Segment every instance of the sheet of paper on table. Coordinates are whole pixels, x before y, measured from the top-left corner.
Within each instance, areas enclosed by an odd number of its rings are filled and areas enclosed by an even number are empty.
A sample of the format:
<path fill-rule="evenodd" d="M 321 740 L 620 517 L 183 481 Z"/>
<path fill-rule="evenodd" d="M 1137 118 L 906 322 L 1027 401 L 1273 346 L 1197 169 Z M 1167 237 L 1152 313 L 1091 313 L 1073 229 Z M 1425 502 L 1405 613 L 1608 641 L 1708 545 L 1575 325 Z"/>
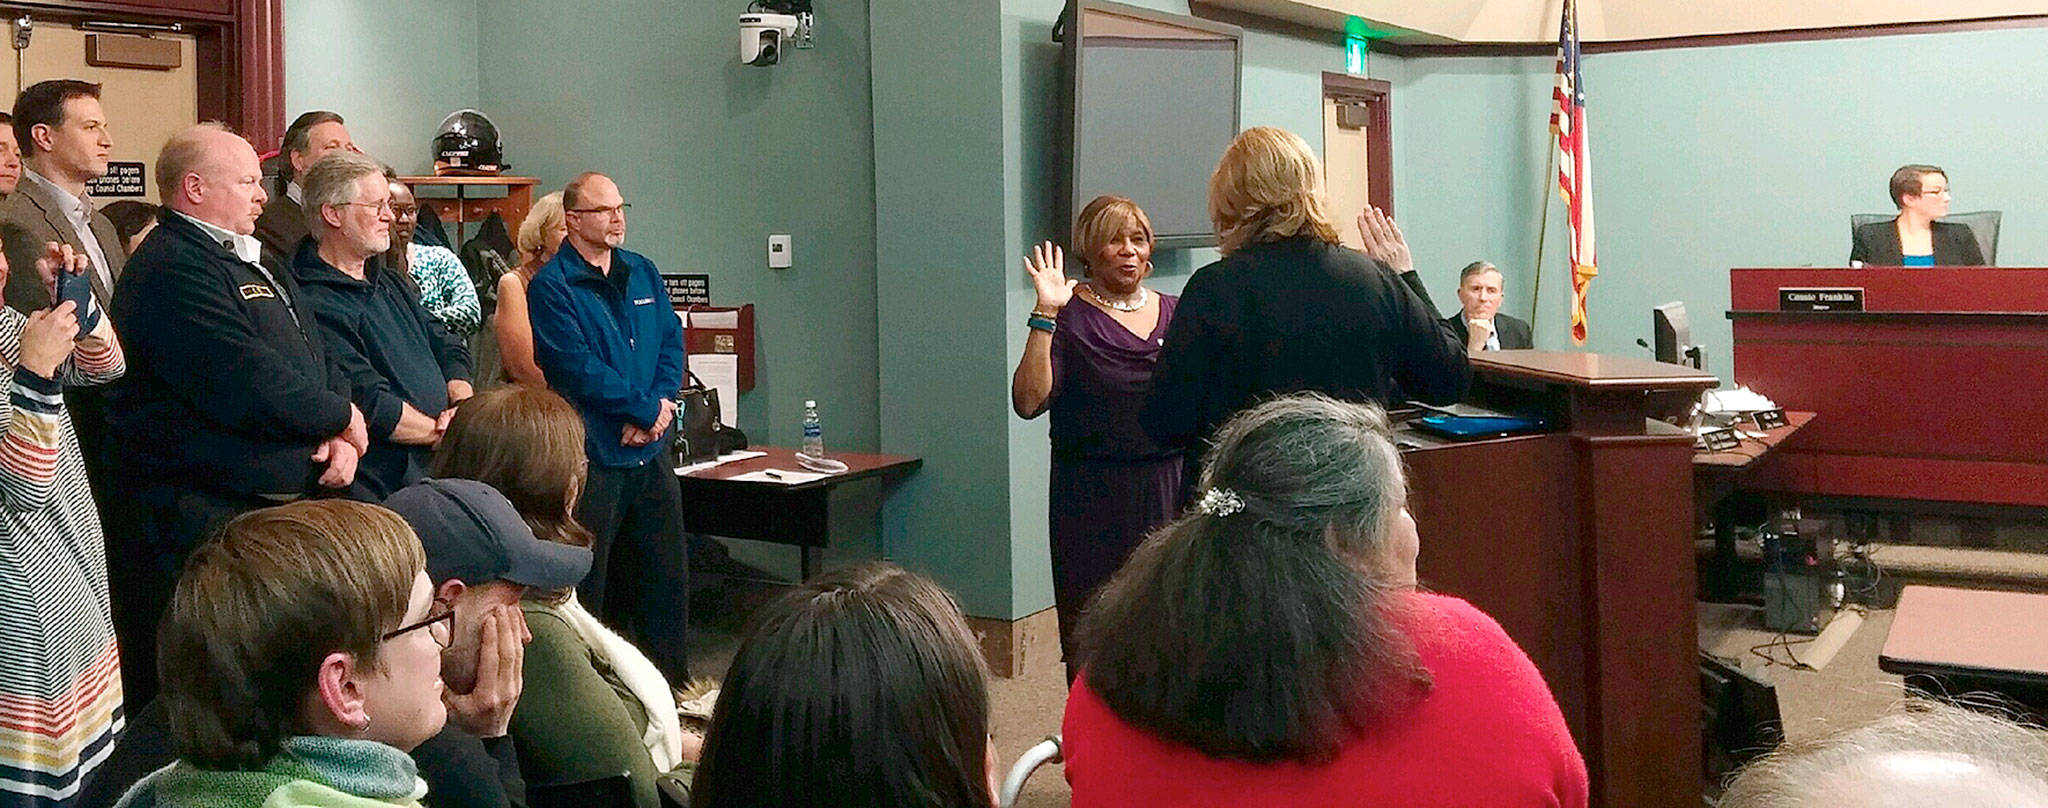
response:
<path fill-rule="evenodd" d="M 714 459 L 678 467 L 675 472 L 678 476 L 732 462 L 765 456 L 766 452 L 742 450 L 721 455 Z"/>
<path fill-rule="evenodd" d="M 770 483 L 786 485 L 794 485 L 822 479 L 834 475 L 794 470 L 771 469 L 734 476 L 728 479 L 735 481 Z"/>

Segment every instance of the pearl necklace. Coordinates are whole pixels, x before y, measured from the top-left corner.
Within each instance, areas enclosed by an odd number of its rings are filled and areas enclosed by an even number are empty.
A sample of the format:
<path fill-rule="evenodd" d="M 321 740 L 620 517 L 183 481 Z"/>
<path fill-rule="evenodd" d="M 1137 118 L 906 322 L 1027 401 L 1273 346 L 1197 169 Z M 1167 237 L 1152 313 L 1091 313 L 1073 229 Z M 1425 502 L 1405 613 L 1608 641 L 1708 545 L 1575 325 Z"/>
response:
<path fill-rule="evenodd" d="M 1093 285 L 1083 287 L 1090 297 L 1099 303 L 1111 309 L 1126 313 L 1140 311 L 1149 301 L 1148 291 L 1141 285 L 1135 302 L 1114 301 L 1106 298 L 1096 291 Z"/>

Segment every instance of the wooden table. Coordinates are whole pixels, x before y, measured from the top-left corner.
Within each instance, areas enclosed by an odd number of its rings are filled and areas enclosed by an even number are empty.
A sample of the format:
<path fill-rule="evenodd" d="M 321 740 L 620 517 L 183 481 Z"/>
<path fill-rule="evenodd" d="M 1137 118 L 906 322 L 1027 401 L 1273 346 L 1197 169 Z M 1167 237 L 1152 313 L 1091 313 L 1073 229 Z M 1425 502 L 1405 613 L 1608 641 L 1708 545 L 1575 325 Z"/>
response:
<path fill-rule="evenodd" d="M 848 464 L 847 472 L 797 484 L 739 480 L 734 477 L 770 469 L 802 471 L 793 449 L 758 445 L 750 450 L 765 452 L 765 456 L 735 461 L 678 475 L 682 493 L 685 529 L 696 533 L 793 545 L 801 549 L 801 575 L 807 579 L 815 572 L 817 551 L 831 544 L 831 504 L 833 491 L 846 483 L 862 479 L 902 477 L 922 466 L 921 458 L 886 454 L 832 453 L 828 457 Z"/>
<path fill-rule="evenodd" d="M 1879 657 L 1879 669 L 1905 677 L 1909 687 L 1939 695 L 1987 690 L 2011 697 L 2038 715 L 2048 711 L 2048 595 L 1913 585 L 1903 588 L 1889 633 Z"/>
<path fill-rule="evenodd" d="M 1815 412 L 1794 411 L 1786 414 L 1786 426 L 1764 431 L 1762 438 L 1751 438 L 1745 433 L 1738 448 L 1720 452 L 1696 451 L 1693 457 L 1694 498 L 1696 514 L 1710 516 L 1713 522 L 1715 541 L 1714 555 L 1701 580 L 1701 598 L 1711 602 L 1733 602 L 1743 590 L 1736 548 L 1736 526 L 1743 521 L 1735 514 L 1745 506 L 1753 513 L 1756 502 L 1739 502 L 1731 497 L 1774 450 L 1815 418 Z M 1767 515 L 1773 503 L 1766 501 L 1763 508 Z M 1753 424 L 1737 425 L 1741 429 Z"/>

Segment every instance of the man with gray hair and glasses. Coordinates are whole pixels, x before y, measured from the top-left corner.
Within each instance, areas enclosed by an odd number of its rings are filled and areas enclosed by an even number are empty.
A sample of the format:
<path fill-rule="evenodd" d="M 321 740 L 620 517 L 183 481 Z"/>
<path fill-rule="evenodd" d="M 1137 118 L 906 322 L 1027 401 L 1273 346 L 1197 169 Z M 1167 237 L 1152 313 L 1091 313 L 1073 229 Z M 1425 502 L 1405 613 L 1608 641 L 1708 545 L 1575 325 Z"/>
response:
<path fill-rule="evenodd" d="M 291 258 L 291 271 L 302 288 L 327 347 L 350 376 L 354 401 L 366 414 L 370 445 L 355 481 L 358 493 L 376 501 L 421 478 L 432 447 L 438 441 L 456 404 L 472 395 L 469 352 L 422 305 L 408 278 L 384 264 L 394 218 L 391 188 L 378 161 L 350 152 L 333 152 L 311 165 L 300 177 L 305 212 L 313 237 L 301 243 Z"/>
<path fill-rule="evenodd" d="M 254 224 L 265 200 L 256 153 L 247 141 L 217 124 L 200 124 L 170 137 L 156 162 L 158 188 L 165 203 L 157 230 L 139 247 L 115 285 L 110 314 L 128 352 L 128 376 L 111 394 L 110 429 L 123 495 L 106 515 L 114 620 L 123 652 L 124 686 L 133 702 L 141 705 L 156 691 L 155 634 L 185 556 L 221 522 L 243 512 L 344 488 L 354 480 L 357 459 L 368 444 L 363 413 L 350 402 L 350 379 L 331 361 L 296 282 L 261 265 Z"/>

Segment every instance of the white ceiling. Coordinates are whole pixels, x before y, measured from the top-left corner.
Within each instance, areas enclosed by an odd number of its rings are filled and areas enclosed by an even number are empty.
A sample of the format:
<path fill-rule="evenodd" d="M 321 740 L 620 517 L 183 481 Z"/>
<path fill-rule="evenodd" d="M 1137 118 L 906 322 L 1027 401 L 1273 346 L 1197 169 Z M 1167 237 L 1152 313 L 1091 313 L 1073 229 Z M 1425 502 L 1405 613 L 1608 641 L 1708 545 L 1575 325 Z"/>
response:
<path fill-rule="evenodd" d="M 1583 41 L 1615 41 L 1856 26 L 1961 21 L 2048 13 L 2047 0 L 1712 0 L 1578 0 L 1578 15 Z M 1525 43 L 1556 42 L 1562 0 L 1196 0 L 1200 3 L 1333 30 L 1344 30 L 1348 18 L 1359 17 L 1391 41 L 1409 43 Z"/>

